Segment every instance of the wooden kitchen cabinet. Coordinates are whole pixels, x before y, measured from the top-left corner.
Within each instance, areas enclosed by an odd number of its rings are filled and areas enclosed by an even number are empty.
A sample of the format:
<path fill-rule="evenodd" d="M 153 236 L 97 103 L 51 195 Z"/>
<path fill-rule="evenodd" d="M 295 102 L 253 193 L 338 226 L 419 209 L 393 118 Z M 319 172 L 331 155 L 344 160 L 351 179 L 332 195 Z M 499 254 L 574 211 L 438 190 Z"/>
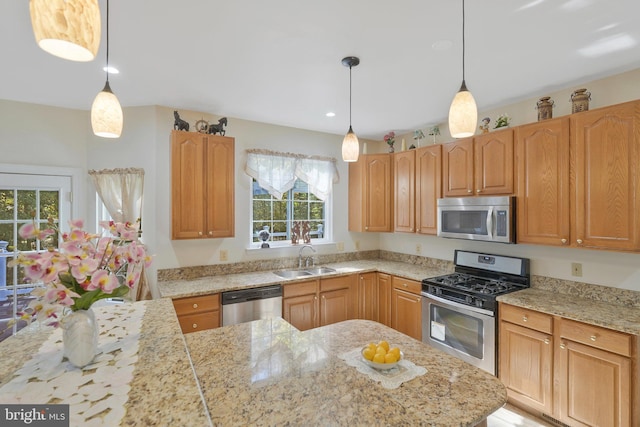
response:
<path fill-rule="evenodd" d="M 378 321 L 379 317 L 378 312 L 379 312 L 378 297 L 379 292 L 378 285 L 378 273 L 374 272 L 359 274 L 358 281 L 358 318 L 368 320 Z"/>
<path fill-rule="evenodd" d="M 514 181 L 513 130 L 509 128 L 451 142 L 443 145 L 443 193 L 445 197 L 457 197 L 477 195 L 483 196 L 496 195 L 509 195 L 514 193 Z"/>
<path fill-rule="evenodd" d="M 421 291 L 422 287 L 420 282 L 410 280 L 395 276 L 392 276 L 392 306 L 391 310 L 392 318 L 391 327 L 401 332 L 418 340 L 421 340 L 422 334 L 422 314 Z"/>
<path fill-rule="evenodd" d="M 349 200 L 348 207 L 349 211 L 348 226 L 350 232 L 390 232 L 394 228 L 392 219 L 393 213 L 392 163 L 390 154 L 372 154 L 370 155 L 361 155 L 359 161 L 349 163 Z"/>
<path fill-rule="evenodd" d="M 416 200 L 415 183 L 415 179 L 416 173 L 415 168 L 416 158 L 414 149 L 393 154 L 393 159 L 394 165 L 393 169 L 394 177 L 393 181 L 394 185 L 394 232 L 407 232 L 411 233 L 415 232 L 415 204 Z"/>
<path fill-rule="evenodd" d="M 549 315 L 518 307 L 507 305 L 500 305 L 499 344 L 499 377 L 506 386 L 509 399 L 541 413 L 553 414 L 553 397 L 552 393 L 553 373 L 553 318 Z"/>
<path fill-rule="evenodd" d="M 234 237 L 234 138 L 192 132 L 174 131 L 172 133 L 172 201 L 172 239 L 186 239 Z"/>
<path fill-rule="evenodd" d="M 422 234 L 437 235 L 437 200 L 442 197 L 442 145 L 433 145 L 431 146 L 423 147 L 416 150 L 416 158 L 415 165 L 416 171 L 415 176 L 416 186 L 415 191 L 416 199 L 415 203 L 416 215 L 416 221 L 415 228 L 418 233 Z"/>
<path fill-rule="evenodd" d="M 640 420 L 640 402 L 637 367 L 638 363 L 638 342 L 635 336 L 597 326 L 500 303 L 499 376 L 507 388 L 510 402 L 527 410 L 538 416 L 546 415 L 572 426 L 624 427 L 637 426 Z"/>
<path fill-rule="evenodd" d="M 571 153 L 572 175 L 575 185 L 571 189 L 573 216 L 571 231 L 572 243 L 580 247 L 629 251 L 640 251 L 640 167 L 640 101 L 634 101 L 571 115 L 570 119 L 571 125 L 570 131 L 573 148 Z"/>
<path fill-rule="evenodd" d="M 283 294 L 283 318 L 301 331 L 342 321 L 356 318 L 357 308 L 357 274 L 334 277 L 285 284 Z"/>
<path fill-rule="evenodd" d="M 220 327 L 221 322 L 220 297 L 219 293 L 218 294 L 208 295 L 175 299 L 172 301 L 183 333 L 187 333 Z"/>
<path fill-rule="evenodd" d="M 391 275 L 384 273 L 377 273 L 378 289 L 378 322 L 390 327 L 392 323 L 391 313 L 392 305 L 392 284 Z"/>
<path fill-rule="evenodd" d="M 570 198 L 569 189 L 570 167 L 569 158 L 570 152 L 569 121 L 566 117 L 516 127 L 515 133 L 517 180 L 517 243 L 530 243 L 561 246 L 570 244 Z"/>

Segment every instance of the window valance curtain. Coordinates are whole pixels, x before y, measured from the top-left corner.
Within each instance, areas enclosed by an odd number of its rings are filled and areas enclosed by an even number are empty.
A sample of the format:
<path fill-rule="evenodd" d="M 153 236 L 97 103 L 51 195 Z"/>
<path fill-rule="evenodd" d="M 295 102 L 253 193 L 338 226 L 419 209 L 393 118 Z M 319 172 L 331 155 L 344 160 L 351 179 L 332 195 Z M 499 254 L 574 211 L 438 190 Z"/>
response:
<path fill-rule="evenodd" d="M 284 194 L 294 186 L 295 181 L 298 177 L 309 185 L 309 189 L 315 196 L 324 201 L 330 195 L 333 185 L 340 181 L 335 158 L 278 152 L 260 149 L 251 149 L 247 151 L 247 158 L 245 172 L 256 180 L 258 184 L 276 198 L 281 199 Z"/>

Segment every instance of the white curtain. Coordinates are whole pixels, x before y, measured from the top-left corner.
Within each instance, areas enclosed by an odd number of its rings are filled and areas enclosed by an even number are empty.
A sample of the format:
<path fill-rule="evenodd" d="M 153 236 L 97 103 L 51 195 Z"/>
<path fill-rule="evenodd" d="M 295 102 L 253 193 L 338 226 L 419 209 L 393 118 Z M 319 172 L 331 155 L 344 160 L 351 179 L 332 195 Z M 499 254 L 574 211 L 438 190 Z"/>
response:
<path fill-rule="evenodd" d="M 139 220 L 142 227 L 142 210 L 144 179 L 144 169 L 138 168 L 119 168 L 115 169 L 88 170 L 100 198 L 113 220 L 117 222 L 127 222 L 134 223 Z M 148 285 L 145 272 L 143 267 L 139 282 L 134 287 L 135 292 L 130 295 L 134 300 L 151 299 L 151 294 Z"/>
<path fill-rule="evenodd" d="M 298 178 L 307 183 L 311 192 L 323 201 L 330 195 L 334 184 L 339 183 L 339 176 L 336 165 L 336 159 L 318 156 L 311 156 L 257 149 L 247 150 L 247 160 L 245 168 L 245 172 L 256 180 L 258 184 L 276 198 L 281 199 L 284 194 L 293 187 L 296 179 Z"/>

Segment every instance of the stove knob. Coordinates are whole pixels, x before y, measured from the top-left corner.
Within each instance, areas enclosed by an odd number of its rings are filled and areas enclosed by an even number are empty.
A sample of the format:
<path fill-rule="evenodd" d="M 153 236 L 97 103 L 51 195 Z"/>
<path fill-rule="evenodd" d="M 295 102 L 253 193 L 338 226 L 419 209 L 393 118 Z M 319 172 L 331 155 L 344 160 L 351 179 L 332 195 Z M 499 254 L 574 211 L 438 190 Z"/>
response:
<path fill-rule="evenodd" d="M 442 289 L 438 288 L 436 290 L 436 295 L 441 295 L 442 293 Z"/>
<path fill-rule="evenodd" d="M 474 298 L 471 296 L 467 295 L 465 299 L 466 302 L 470 304 L 472 304 L 474 302 Z"/>
<path fill-rule="evenodd" d="M 481 308 L 483 307 L 484 303 L 484 301 L 480 299 L 476 299 L 475 302 L 476 307 Z"/>

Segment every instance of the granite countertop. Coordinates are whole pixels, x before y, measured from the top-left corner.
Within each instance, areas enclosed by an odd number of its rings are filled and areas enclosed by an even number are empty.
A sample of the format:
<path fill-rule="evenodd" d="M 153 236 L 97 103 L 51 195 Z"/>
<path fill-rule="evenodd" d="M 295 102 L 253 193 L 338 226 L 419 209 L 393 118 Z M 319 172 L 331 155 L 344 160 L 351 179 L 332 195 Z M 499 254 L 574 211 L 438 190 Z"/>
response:
<path fill-rule="evenodd" d="M 640 336 L 640 309 L 635 306 L 615 304 L 592 298 L 582 297 L 574 294 L 554 292 L 533 288 L 523 290 L 496 297 L 498 301 L 504 303 L 531 309 L 537 311 L 607 328 Z"/>
<path fill-rule="evenodd" d="M 259 271 L 250 273 L 230 274 L 204 277 L 190 280 L 170 280 L 159 282 L 158 287 L 161 297 L 176 298 L 186 297 L 210 294 L 233 290 L 263 286 L 274 284 L 291 282 L 358 273 L 374 272 L 375 271 L 403 277 L 409 279 L 419 281 L 427 277 L 432 277 L 451 272 L 441 268 L 433 268 L 401 262 L 376 259 L 372 260 L 362 260 L 325 264 L 321 266 L 337 269 L 335 273 L 284 279 L 270 271 Z"/>
<path fill-rule="evenodd" d="M 376 322 L 361 320 L 350 320 L 301 332 L 280 318 L 263 320 L 188 334 L 184 336 L 214 425 L 395 425 L 474 426 L 506 403 L 506 388 L 496 377 Z M 426 375 L 418 376 L 394 389 L 387 389 L 340 358 L 343 353 L 383 339 L 402 349 L 405 359 L 427 369 Z"/>

